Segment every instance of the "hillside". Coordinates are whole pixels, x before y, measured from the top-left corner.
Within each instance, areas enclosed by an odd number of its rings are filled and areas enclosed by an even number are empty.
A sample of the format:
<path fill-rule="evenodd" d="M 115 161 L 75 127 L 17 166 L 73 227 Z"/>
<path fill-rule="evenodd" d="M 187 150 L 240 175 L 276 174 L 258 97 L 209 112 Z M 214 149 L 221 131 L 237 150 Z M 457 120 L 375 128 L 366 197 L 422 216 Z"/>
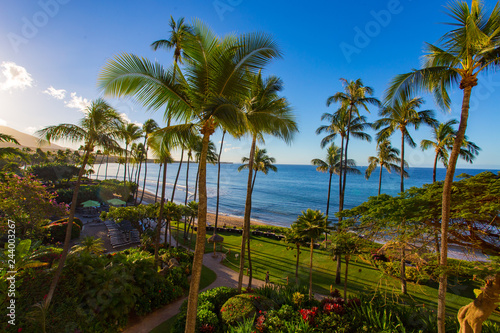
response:
<path fill-rule="evenodd" d="M 40 148 L 45 151 L 49 151 L 64 150 L 68 147 L 63 147 L 52 143 L 52 144 L 45 143 L 40 146 L 38 143 L 38 138 L 33 136 L 16 130 L 9 127 L 4 126 L 0 126 L 0 133 L 1 133 L 13 136 L 21 145 L 21 147 L 12 143 L 4 142 L 0 142 L 0 147 L 9 147 L 26 148 L 30 148 L 33 150 Z"/>

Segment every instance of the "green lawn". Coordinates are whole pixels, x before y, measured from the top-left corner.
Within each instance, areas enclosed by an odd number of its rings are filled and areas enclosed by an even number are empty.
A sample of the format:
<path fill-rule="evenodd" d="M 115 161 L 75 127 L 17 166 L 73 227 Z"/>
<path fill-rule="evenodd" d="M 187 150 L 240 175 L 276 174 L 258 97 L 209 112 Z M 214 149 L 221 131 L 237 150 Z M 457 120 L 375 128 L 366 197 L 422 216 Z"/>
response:
<path fill-rule="evenodd" d="M 286 283 L 287 276 L 290 282 L 294 281 L 296 255 L 296 250 L 287 250 L 287 244 L 279 241 L 257 236 L 252 236 L 251 244 L 253 269 L 253 276 L 258 279 L 264 280 L 266 271 L 270 271 L 270 281 L 277 283 Z M 400 296 L 400 282 L 397 278 L 387 277 L 367 263 L 353 257 L 349 264 L 348 294 L 355 295 L 360 292 L 366 291 L 371 292 L 376 290 L 390 297 L 395 296 Z M 329 254 L 322 250 L 315 250 L 313 262 L 313 288 L 315 292 L 322 294 L 329 294 L 330 285 L 334 284 L 335 264 Z M 473 289 L 481 286 L 475 281 L 459 281 L 454 278 L 450 278 L 448 287 L 447 300 L 447 309 L 452 315 L 456 314 L 459 308 L 468 303 L 474 298 Z M 418 304 L 431 308 L 437 308 L 437 282 L 424 285 L 408 282 L 408 297 Z M 224 237 L 223 252 L 227 253 L 230 249 L 225 265 L 236 271 L 238 270 L 241 235 L 231 233 L 219 232 Z M 301 284 L 308 284 L 309 272 L 308 268 L 309 262 L 309 249 L 302 249 L 299 262 L 299 279 Z M 213 251 L 213 244 L 206 243 L 206 252 Z M 490 319 L 500 322 L 500 316 L 494 314 Z M 341 285 L 333 287 L 342 290 L 343 286 L 343 280 Z M 213 233 L 207 232 L 207 240 Z M 192 240 L 192 247 L 195 241 L 195 236 Z M 345 269 L 345 262 L 341 268 Z"/>

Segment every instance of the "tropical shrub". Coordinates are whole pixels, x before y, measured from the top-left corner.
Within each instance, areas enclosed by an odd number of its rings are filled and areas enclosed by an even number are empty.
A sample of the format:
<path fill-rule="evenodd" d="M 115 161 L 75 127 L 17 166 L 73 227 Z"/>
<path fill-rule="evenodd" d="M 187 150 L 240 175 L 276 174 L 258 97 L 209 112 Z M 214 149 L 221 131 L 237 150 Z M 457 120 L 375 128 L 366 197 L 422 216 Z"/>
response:
<path fill-rule="evenodd" d="M 264 296 L 252 294 L 240 294 L 242 295 L 237 295 L 229 299 L 222 307 L 220 311 L 223 322 L 227 324 L 234 324 L 237 322 L 242 322 L 244 319 L 253 317 L 260 311 L 266 311 L 272 309 L 275 305 L 273 301 Z"/>
<path fill-rule="evenodd" d="M 67 214 L 67 206 L 56 203 L 54 194 L 50 193 L 48 188 L 30 175 L 21 178 L 20 176 L 10 174 L 5 176 L 4 180 L 0 184 L 0 218 L 0 234 L 6 234 L 9 227 L 8 221 L 12 219 L 16 233 L 16 237 L 23 239 L 41 239 L 46 231 L 42 228 L 50 221 L 51 216 L 63 216 Z"/>
<path fill-rule="evenodd" d="M 73 165 L 68 164 L 54 163 L 46 163 L 48 164 L 35 165 L 31 166 L 27 171 L 32 174 L 37 178 L 41 180 L 53 182 L 64 180 L 69 180 L 73 177 L 78 175 L 79 171 L 79 168 Z"/>
<path fill-rule="evenodd" d="M 67 219 L 56 221 L 44 227 L 47 232 L 45 235 L 44 242 L 47 243 L 54 244 L 60 242 L 60 243 L 64 242 L 68 221 Z M 73 226 L 71 232 L 71 239 L 79 238 L 81 232 L 82 224 L 79 219 L 75 218 L 73 222 Z"/>
<path fill-rule="evenodd" d="M 127 325 L 129 316 L 133 314 L 144 315 L 168 303 L 182 295 L 184 290 L 173 283 L 169 275 L 163 276 L 158 273 L 154 266 L 154 258 L 150 253 L 134 249 L 106 255 L 97 255 L 84 251 L 69 256 L 63 271 L 60 284 L 56 290 L 53 302 L 47 314 L 47 332 L 117 332 Z M 26 269 L 18 273 L 18 292 L 16 306 L 20 315 L 19 322 L 23 332 L 41 332 L 40 323 L 28 320 L 33 316 L 33 305 L 44 300 L 54 271 Z M 5 328 L 3 322 L 0 327 L 0 331 Z M 184 281 L 188 277 L 184 275 Z"/>

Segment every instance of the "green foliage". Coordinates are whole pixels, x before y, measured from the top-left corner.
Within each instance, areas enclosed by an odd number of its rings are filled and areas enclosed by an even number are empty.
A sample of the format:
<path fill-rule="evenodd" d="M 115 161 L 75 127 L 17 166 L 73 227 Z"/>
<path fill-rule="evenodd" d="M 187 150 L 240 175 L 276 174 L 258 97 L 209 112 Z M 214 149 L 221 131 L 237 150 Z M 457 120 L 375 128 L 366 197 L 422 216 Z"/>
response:
<path fill-rule="evenodd" d="M 130 221 L 133 226 L 138 230 L 141 235 L 145 231 L 146 225 L 141 223 L 142 220 L 149 218 L 153 219 L 158 217 L 159 203 L 154 204 L 144 205 L 121 207 L 110 207 L 108 214 L 101 214 L 101 217 L 105 219 L 112 219 L 116 222 L 119 223 L 125 220 Z"/>
<path fill-rule="evenodd" d="M 443 182 L 438 182 L 431 184 L 427 184 L 420 188 L 413 187 L 395 197 L 383 194 L 376 197 L 370 197 L 368 201 L 352 209 L 337 213 L 339 217 L 350 218 L 350 223 L 359 222 L 358 228 L 368 233 L 401 234 L 401 221 L 405 221 L 405 238 L 414 240 L 418 237 L 434 234 L 434 230 L 439 232 L 441 215 L 441 196 L 443 188 Z M 453 183 L 451 198 L 453 203 L 450 213 L 449 243 L 470 248 L 478 249 L 484 253 L 494 255 L 500 252 L 500 247 L 495 237 L 500 231 L 500 221 L 497 217 L 500 213 L 500 177 L 490 172 L 484 172 L 471 177 L 466 177 Z"/>
<path fill-rule="evenodd" d="M 31 166 L 27 171 L 32 174 L 36 177 L 41 180 L 53 182 L 64 180 L 68 180 L 78 175 L 79 171 L 79 168 L 73 165 L 56 163 L 46 163 L 48 164 L 35 165 Z"/>
<path fill-rule="evenodd" d="M 111 199 L 116 198 L 115 194 L 117 194 L 120 200 L 127 201 L 132 198 L 137 189 L 137 184 L 133 183 L 127 182 L 125 187 L 123 182 L 113 179 L 100 181 L 97 185 L 84 185 L 80 186 L 78 196 L 77 203 L 78 205 L 88 200 L 93 200 L 102 202 L 106 202 Z M 57 202 L 71 203 L 72 199 L 74 188 L 59 188 L 56 193 L 57 193 Z"/>
<path fill-rule="evenodd" d="M 273 301 L 264 296 L 252 294 L 240 294 L 242 295 L 237 295 L 229 299 L 222 307 L 220 311 L 222 320 L 227 324 L 234 324 L 238 322 L 242 322 L 245 318 L 250 318 L 256 315 L 260 311 L 266 311 L 272 309 L 275 305 Z"/>
<path fill-rule="evenodd" d="M 132 249 L 107 255 L 97 255 L 84 251 L 69 256 L 63 271 L 60 284 L 56 292 L 54 300 L 47 314 L 47 332 L 116 332 L 126 326 L 130 314 L 144 315 L 172 301 L 182 295 L 185 291 L 178 284 L 174 283 L 169 275 L 163 276 L 158 273 L 154 266 L 154 257 L 149 253 L 136 249 Z M 19 319 L 23 324 L 23 332 L 39 332 L 38 323 L 28 321 L 28 313 L 32 311 L 32 305 L 43 300 L 48 290 L 48 284 L 54 271 L 29 269 L 21 272 L 18 276 L 19 285 L 16 305 L 20 315 Z M 185 273 L 182 279 L 187 280 Z"/>
<path fill-rule="evenodd" d="M 264 232 L 269 232 L 278 234 L 285 235 L 290 229 L 286 227 L 282 227 L 269 225 L 251 225 L 250 228 L 252 230 L 256 230 Z"/>
<path fill-rule="evenodd" d="M 63 219 L 54 222 L 44 227 L 46 229 L 47 233 L 44 239 L 44 242 L 52 244 L 59 242 L 64 242 L 67 227 L 68 223 L 68 219 Z M 75 218 L 73 222 L 71 233 L 71 239 L 79 238 L 81 231 L 81 222 L 79 219 Z"/>
<path fill-rule="evenodd" d="M 55 195 L 49 192 L 49 189 L 30 175 L 22 178 L 16 175 L 6 175 L 4 179 L 0 184 L 0 216 L 0 234 L 6 234 L 9 227 L 8 219 L 14 221 L 15 231 L 15 237 L 35 239 L 41 239 L 45 233 L 43 227 L 49 222 L 49 218 L 53 216 L 63 216 L 67 214 L 67 209 L 66 205 L 57 204 L 55 200 Z"/>

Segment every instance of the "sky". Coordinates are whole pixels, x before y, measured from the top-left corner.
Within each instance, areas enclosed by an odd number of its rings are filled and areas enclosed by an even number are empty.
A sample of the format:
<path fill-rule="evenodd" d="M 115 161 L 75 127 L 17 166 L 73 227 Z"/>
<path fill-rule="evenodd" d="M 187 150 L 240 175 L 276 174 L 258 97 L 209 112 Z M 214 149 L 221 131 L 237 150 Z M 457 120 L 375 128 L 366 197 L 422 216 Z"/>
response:
<path fill-rule="evenodd" d="M 278 164 L 309 164 L 312 159 L 325 157 L 326 151 L 320 147 L 321 136 L 315 134 L 317 127 L 327 124 L 320 119 L 324 112 L 334 113 L 339 105 L 326 106 L 326 98 L 343 89 L 340 79 L 354 80 L 361 78 L 364 84 L 375 89 L 374 97 L 382 99 L 389 82 L 396 75 L 420 67 L 425 42 L 436 43 L 449 28 L 444 22 L 449 22 L 445 7 L 449 1 L 416 0 L 352 1 L 310 1 L 306 2 L 243 0 L 145 0 L 141 1 L 51 0 L 27 1 L 0 0 L 0 124 L 31 134 L 46 126 L 62 123 L 75 123 L 84 115 L 81 111 L 90 101 L 103 96 L 96 83 L 99 73 L 108 60 L 124 52 L 159 61 L 167 67 L 172 64 L 173 54 L 165 50 L 152 51 L 150 43 L 168 36 L 170 17 L 202 20 L 220 36 L 230 33 L 265 32 L 275 37 L 284 58 L 275 60 L 263 70 L 264 75 L 277 75 L 283 80 L 285 89 L 282 93 L 290 102 L 300 130 L 290 146 L 272 137 L 266 138 L 265 147 Z M 473 90 L 467 136 L 483 149 L 471 167 L 495 169 L 500 167 L 500 158 L 496 141 L 500 122 L 499 101 L 500 74 L 493 73 L 481 77 Z M 146 110 L 130 99 L 110 99 L 104 96 L 128 121 L 140 124 L 151 117 L 164 126 L 163 113 Z M 249 154 L 251 139 L 247 137 L 240 140 L 227 138 L 221 160 L 236 163 Z M 456 88 L 452 93 L 453 104 L 450 112 L 440 110 L 429 95 L 421 95 L 427 101 L 423 109 L 434 109 L 439 122 L 459 118 L 463 92 Z M 376 154 L 375 139 L 372 143 L 350 140 L 349 157 L 355 159 L 358 165 L 366 165 L 368 157 Z M 425 152 L 407 147 L 405 157 L 411 167 L 432 167 L 434 155 L 431 150 Z M 418 131 L 410 130 L 416 143 L 430 137 L 430 128 L 421 127 Z M 364 113 L 371 122 L 377 119 L 378 109 L 370 106 L 370 113 Z M 392 138 L 393 145 L 400 147 L 400 138 L 396 133 Z M 212 140 L 218 145 L 222 133 L 215 133 Z M 469 167 L 467 163 L 459 161 L 458 166 Z M 485 1 L 490 9 L 495 2 Z"/>

